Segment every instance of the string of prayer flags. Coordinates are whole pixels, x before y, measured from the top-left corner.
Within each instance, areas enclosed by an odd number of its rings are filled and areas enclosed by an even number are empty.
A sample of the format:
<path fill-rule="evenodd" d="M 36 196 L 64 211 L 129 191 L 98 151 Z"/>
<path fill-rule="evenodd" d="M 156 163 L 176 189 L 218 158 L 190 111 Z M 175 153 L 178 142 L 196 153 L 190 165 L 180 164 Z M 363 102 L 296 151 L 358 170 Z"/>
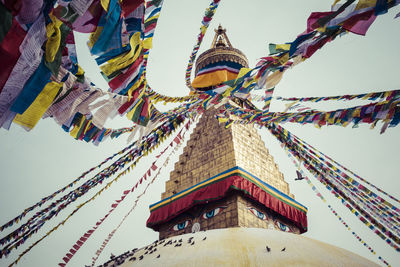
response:
<path fill-rule="evenodd" d="M 162 169 L 168 165 L 170 159 L 175 153 L 183 145 L 183 141 L 187 132 L 189 128 L 189 124 L 186 124 L 186 131 L 178 133 L 178 134 L 170 144 L 163 152 L 156 156 L 157 159 L 161 157 L 162 153 L 163 155 L 169 147 L 173 147 L 174 143 L 176 144 L 175 148 L 169 154 L 163 164 L 158 170 L 158 171 L 152 179 L 146 186 L 143 192 L 139 195 L 137 197 L 133 205 L 126 215 L 123 218 L 117 226 L 117 227 L 112 230 L 108 235 L 106 239 L 105 239 L 100 247 L 96 252 L 94 257 L 92 257 L 92 266 L 95 266 L 96 262 L 98 258 L 101 254 L 108 243 L 124 222 L 136 207 L 140 199 L 146 192 L 149 187 L 156 179 L 159 175 Z M 136 185 L 130 190 L 132 191 L 138 186 Z M 157 168 L 152 168 L 153 172 Z M 156 165 L 152 165 L 152 167 L 154 166 Z"/>
<path fill-rule="evenodd" d="M 319 198 L 325 203 L 327 203 L 327 201 L 311 181 L 305 174 L 301 168 L 300 170 L 301 176 L 305 179 L 307 183 L 314 192 L 318 198 Z M 344 221 L 343 217 L 340 216 L 336 210 L 332 208 L 333 207 L 329 204 L 328 203 L 328 207 L 335 216 L 349 232 L 351 229 L 347 222 Z M 357 240 L 359 242 L 364 246 L 374 255 L 376 255 L 376 251 L 361 238 L 358 234 L 353 231 L 352 230 L 352 234 Z M 285 151 L 287 155 L 292 161 L 296 168 L 300 168 L 300 165 L 296 159 L 290 154 L 288 147 L 286 147 L 283 143 L 281 146 Z M 384 264 L 389 266 L 389 265 L 380 255 L 378 259 L 384 263 Z"/>
<path fill-rule="evenodd" d="M 40 114 L 48 108 L 59 114 L 63 113 L 63 109 L 73 106 L 64 99 L 71 101 L 79 100 L 82 105 L 93 101 L 92 96 L 88 97 L 87 87 L 92 88 L 93 84 L 84 77 L 84 72 L 77 64 L 74 38 L 71 29 L 82 32 L 91 33 L 89 45 L 93 54 L 98 55 L 97 61 L 110 82 L 110 87 L 115 91 L 130 96 L 145 80 L 143 74 L 143 52 L 138 47 L 149 48 L 149 42 L 139 37 L 144 30 L 146 35 L 144 39 L 149 38 L 148 26 L 154 28 L 161 9 L 162 1 L 148 1 L 146 12 L 144 1 L 135 1 L 131 3 L 120 3 L 115 0 L 106 3 L 95 1 L 62 3 L 54 8 L 49 3 L 43 11 L 38 7 L 29 15 L 33 16 L 37 10 L 39 18 L 43 15 L 50 17 L 43 28 L 31 27 L 26 38 L 24 34 L 18 32 L 18 22 L 14 20 L 15 29 L 7 26 L 4 31 L 4 35 L 9 34 L 7 39 L 12 40 L 11 34 L 17 34 L 20 38 L 20 42 L 28 40 L 33 35 L 44 30 L 44 40 L 39 44 L 33 44 L 42 54 L 36 53 L 34 57 L 41 59 L 44 54 L 44 64 L 52 74 L 51 79 L 58 82 L 63 82 L 72 76 L 76 77 L 75 82 L 65 83 L 62 91 L 57 94 L 52 104 L 41 105 L 41 112 L 35 112 L 35 117 L 27 121 L 18 117 L 14 122 L 22 124 L 26 129 L 32 128 Z M 8 98 L 6 110 L 14 103 L 10 110 L 5 113 L 0 121 L 0 124 L 7 128 L 15 116 L 14 109 L 20 114 L 31 105 L 44 86 L 27 87 L 20 93 L 17 89 L 13 94 L 17 101 Z M 95 117 L 93 126 L 88 124 L 91 116 L 90 112 L 81 114 L 86 117 L 87 121 L 80 120 L 80 127 L 75 130 L 72 135 L 77 139 L 87 141 L 95 139 L 95 143 L 99 144 L 99 139 L 106 131 Z M 140 124 L 146 124 L 154 109 L 146 97 L 145 104 L 140 106 L 140 116 L 134 121 Z M 104 103 L 107 108 L 107 114 L 103 114 L 103 121 L 120 105 L 124 103 L 116 103 L 111 97 L 108 103 Z M 13 58 L 13 64 L 7 64 L 11 70 L 2 72 L 2 74 L 9 75 L 9 71 L 16 69 L 14 62 L 19 58 L 19 50 L 24 54 L 24 49 L 18 49 L 19 44 L 13 43 L 17 53 Z M 78 111 L 70 109 L 69 117 L 59 121 L 63 124 L 68 121 L 73 121 Z M 32 70 L 37 73 L 45 67 L 33 65 Z M 33 20 L 25 14 L 18 21 Z M 22 75 L 28 77 L 35 84 L 37 80 L 32 80 L 32 74 L 27 73 Z M 45 81 L 49 78 L 48 75 L 36 75 Z M 64 70 L 60 81 L 57 77 L 60 69 Z M 5 47 L 10 45 L 2 39 L 1 45 Z M 144 15 L 149 19 L 143 27 Z M 18 99 L 24 97 L 24 107 Z M 129 72 L 121 69 L 126 67 L 130 67 Z M 41 51 L 43 41 L 45 50 Z M 3 12 L 10 15 L 6 8 Z M 6 22 L 12 19 L 12 13 Z M 81 82 L 83 86 L 76 84 Z M 101 10 L 105 11 L 103 15 Z M 56 104 L 57 108 L 52 106 Z"/>
<path fill-rule="evenodd" d="M 347 95 L 330 96 L 324 97 L 303 97 L 299 98 L 293 97 L 287 98 L 279 96 L 273 97 L 273 99 L 283 101 L 304 102 L 318 102 L 335 100 L 338 101 L 347 101 L 357 99 L 375 101 L 379 101 L 396 99 L 400 97 L 400 90 L 392 90 L 390 91 L 386 91 L 366 93 L 361 94 Z M 252 95 L 251 98 L 252 101 L 266 101 L 265 96 L 257 95 Z"/>
<path fill-rule="evenodd" d="M 287 147 L 292 155 L 302 162 L 305 167 L 334 195 L 341 200 L 342 204 L 346 207 L 370 229 L 381 238 L 390 246 L 400 252 L 400 247 L 396 244 L 400 243 L 400 232 L 390 210 L 379 208 L 379 202 L 370 201 L 376 199 L 376 194 L 372 194 L 367 195 L 362 192 L 366 190 L 360 190 L 351 183 L 347 182 L 349 179 L 338 174 L 333 170 L 324 164 L 316 157 L 314 157 L 290 138 L 295 135 L 289 133 L 286 129 L 284 132 L 282 127 L 278 127 L 274 124 L 270 124 L 269 129 L 273 135 L 277 137 L 279 141 Z M 371 192 L 371 189 L 365 189 Z"/>
<path fill-rule="evenodd" d="M 76 207 L 74 211 L 68 215 L 65 219 L 58 224 L 38 240 L 31 245 L 24 251 L 17 258 L 10 266 L 17 264 L 19 260 L 35 246 L 56 230 L 67 221 L 80 209 L 88 203 L 92 201 L 98 197 L 103 191 L 110 187 L 112 183 L 116 182 L 120 177 L 124 175 L 128 172 L 135 166 L 137 162 L 142 156 L 147 155 L 147 151 L 151 150 L 155 146 L 148 146 L 145 152 L 140 154 L 140 156 L 126 169 L 120 173 L 111 181 L 107 185 L 101 189 L 92 197 Z M 10 253 L 11 249 L 18 247 L 18 245 L 22 244 L 31 236 L 27 236 L 15 247 L 7 248 L 7 250 L 0 250 L 0 256 L 7 255 Z M 176 129 L 181 123 L 176 123 L 176 127 L 173 128 L 172 131 Z M 90 234 L 95 231 L 92 229 L 88 231 Z M 163 140 L 169 135 L 166 135 L 160 139 Z M 187 129 L 189 126 L 184 127 Z M 139 181 L 140 184 L 143 181 Z M 168 133 L 171 134 L 172 132 Z"/>
<path fill-rule="evenodd" d="M 318 175 L 317 179 L 327 186 L 327 189 L 331 191 L 335 196 L 342 200 L 342 203 L 347 207 L 363 222 L 371 229 L 374 230 L 374 226 L 368 223 L 364 217 L 360 216 L 360 213 L 353 209 L 349 203 L 347 203 L 345 199 L 340 197 L 337 193 L 337 189 L 333 190 L 330 185 L 329 185 L 322 179 Z M 378 234 L 379 234 L 380 237 L 384 238 L 384 237 L 381 232 L 377 231 L 374 232 Z M 305 166 L 309 169 L 310 171 L 309 166 Z"/>
<path fill-rule="evenodd" d="M 192 100 L 198 97 L 198 95 L 194 93 L 192 95 L 181 97 L 173 97 L 162 95 L 156 92 L 149 89 L 148 95 L 151 99 L 153 104 L 155 104 L 159 102 L 169 103 L 173 103 L 184 102 Z"/>
<path fill-rule="evenodd" d="M 394 99 L 398 99 L 400 96 L 400 90 L 393 90 L 389 91 L 386 91 L 367 93 L 351 95 L 332 96 L 324 97 L 313 97 L 291 98 L 276 97 L 275 100 L 288 101 L 295 101 L 304 102 L 308 101 L 312 102 L 316 102 L 332 100 L 351 100 L 358 99 L 374 101 L 378 100 L 381 101 L 389 101 Z"/>
<path fill-rule="evenodd" d="M 389 194 L 375 185 L 366 180 L 336 161 L 334 160 L 330 157 L 318 150 L 303 140 L 299 139 L 297 141 L 297 137 L 293 136 L 293 141 L 301 143 L 305 149 L 309 148 L 309 152 L 321 159 L 321 157 L 325 158 L 329 161 L 335 164 L 355 177 L 361 181 L 367 184 L 375 189 L 379 192 L 385 195 L 400 204 L 400 200 L 393 196 Z M 379 201 L 386 205 L 391 209 L 395 211 L 400 212 L 400 210 L 395 207 L 385 200 L 383 199 L 379 199 Z M 328 162 L 325 163 L 331 168 L 338 172 L 343 176 L 347 176 L 345 173 Z M 362 185 L 361 185 L 357 183 L 358 186 L 362 188 Z M 375 197 L 379 198 L 379 195 Z M 355 180 L 354 183 L 356 183 Z"/>
<path fill-rule="evenodd" d="M 149 51 L 163 2 L 159 0 L 145 2 L 141 0 L 122 2 L 116 0 L 104 1 L 74 1 L 63 2 L 53 7 L 51 3 L 35 3 L 28 12 L 26 6 L 16 9 L 8 4 L 2 4 L 0 12 L 4 15 L 4 24 L 0 31 L 0 52 L 5 64 L 0 76 L 0 125 L 8 129 L 12 122 L 22 125 L 27 130 L 32 129 L 40 117 L 52 117 L 77 140 L 93 141 L 96 145 L 100 143 L 110 130 L 103 128 L 104 122 L 118 110 L 120 115 L 125 115 L 136 124 L 145 125 L 149 122 L 150 118 L 164 116 L 156 111 L 153 105 L 156 101 L 179 102 L 201 97 L 195 94 L 179 98 L 174 98 L 152 94 L 147 84 L 146 69 Z M 223 97 L 249 99 L 249 92 L 255 89 L 266 88 L 264 112 L 268 111 L 273 94 L 273 88 L 278 84 L 286 70 L 310 57 L 328 42 L 348 31 L 364 35 L 377 16 L 387 13 L 388 9 L 398 5 L 398 0 L 386 3 L 335 3 L 330 12 L 313 12 L 308 19 L 306 32 L 298 36 L 294 41 L 281 44 L 270 44 L 270 56 L 261 58 L 255 68 L 244 71 L 239 77 L 208 92 L 213 98 L 203 101 L 207 103 L 222 101 Z M 95 86 L 84 76 L 84 72 L 77 63 L 73 31 L 90 33 L 89 47 L 109 84 L 111 92 L 128 97 L 128 101 L 111 96 L 95 114 L 90 113 L 96 108 L 88 108 L 91 104 L 98 105 L 96 99 L 102 95 L 91 90 Z M 188 62 L 186 73 L 186 82 L 191 89 L 190 76 L 194 61 L 205 33 L 221 0 L 213 0 L 207 9 L 201 23 L 200 32 Z M 397 108 L 391 107 L 389 118 L 384 119 L 383 133 L 388 127 L 395 127 L 400 120 Z M 53 98 L 55 90 L 41 92 L 50 81 L 63 83 L 61 91 Z M 255 122 L 265 119 L 261 114 L 251 118 Z M 199 108 L 190 106 L 196 102 L 181 105 L 181 108 Z M 19 116 L 32 105 L 34 105 L 24 117 Z M 315 126 L 326 125 L 323 120 Z M 24 26 L 33 22 L 32 28 Z M 354 120 L 357 126 L 359 117 Z M 223 96 L 216 98 L 215 93 Z"/>
<path fill-rule="evenodd" d="M 7 255 L 22 244 L 35 233 L 48 221 L 55 216 L 62 210 L 79 198 L 85 194 L 91 189 L 113 175 L 127 164 L 134 161 L 131 166 L 137 162 L 142 156 L 147 155 L 149 151 L 161 142 L 175 130 L 178 126 L 184 122 L 185 118 L 180 116 L 178 116 L 171 120 L 154 129 L 146 138 L 142 139 L 142 142 L 132 150 L 132 152 L 125 155 L 100 172 L 73 191 L 70 192 L 56 201 L 52 203 L 47 207 L 38 212 L 32 217 L 27 220 L 29 221 L 0 240 L 0 245 L 4 246 L 0 251 L 0 257 Z M 126 172 L 122 172 L 105 187 L 98 192 L 92 199 L 96 198 L 104 190 L 108 187 L 121 176 Z"/>
<path fill-rule="evenodd" d="M 383 194 L 385 192 L 354 173 L 343 166 L 337 163 L 324 154 L 308 144 L 304 141 L 293 135 L 285 129 L 278 125 L 277 128 L 289 139 L 294 142 L 306 152 L 310 154 L 312 158 L 316 159 L 320 161 L 327 166 L 333 171 L 343 178 L 353 186 L 356 188 L 355 192 L 362 192 L 367 195 L 366 201 L 370 202 L 376 206 L 378 211 L 382 209 L 387 211 L 391 216 L 391 218 L 395 218 L 400 223 L 400 219 L 396 218 L 400 216 L 400 209 L 390 203 L 378 195 L 374 192 L 368 189 L 360 183 L 355 180 L 358 179 L 363 182 L 373 187 Z M 342 168 L 350 173 L 354 175 L 354 179 L 350 177 L 343 171 L 339 169 Z M 337 166 L 332 165 L 331 162 L 334 162 Z M 391 196 L 387 192 L 386 195 Z"/>
<path fill-rule="evenodd" d="M 145 41 L 144 46 L 145 50 L 151 49 L 152 45 L 152 39 L 154 35 L 154 33 L 158 20 L 163 3 L 163 0 L 154 0 L 146 2 L 146 10 L 144 24 L 144 37 Z"/>
<path fill-rule="evenodd" d="M 257 65 L 259 69 L 254 79 L 257 83 L 259 88 L 265 87 L 269 75 L 280 73 L 275 71 L 279 70 L 283 75 L 283 71 L 289 67 L 297 64 L 307 58 L 311 57 L 317 50 L 321 48 L 327 43 L 335 39 L 335 37 L 345 33 L 348 31 L 358 34 L 364 35 L 374 20 L 374 16 L 383 14 L 385 12 L 377 12 L 380 8 L 380 4 L 370 4 L 360 16 L 360 9 L 356 5 L 342 4 L 337 3 L 333 7 L 331 12 L 316 12 L 311 14 L 307 22 L 308 26 L 307 31 L 299 36 L 292 42 L 281 45 L 271 44 L 270 49 L 271 53 L 269 57 L 262 58 Z M 264 109 L 268 111 L 270 97 L 268 94 L 265 98 L 267 102 Z M 279 79 L 265 88 L 268 89 L 276 85 L 279 81 Z M 388 8 L 392 7 L 400 3 L 392 1 Z"/>
<path fill-rule="evenodd" d="M 63 262 L 59 263 L 58 265 L 63 267 L 67 264 L 80 248 L 100 226 L 112 213 L 127 196 L 131 193 L 141 184 L 143 180 L 147 180 L 151 174 L 152 171 L 156 171 L 158 169 L 157 164 L 157 160 L 152 163 L 150 167 L 131 189 L 124 190 L 120 198 L 114 201 L 109 210 L 103 217 L 96 222 L 94 226 L 78 239 L 66 255 L 62 258 Z M 175 138 L 181 138 L 183 129 L 186 129 L 186 127 L 183 127 L 172 142 L 162 151 L 155 157 L 158 158 L 165 153 L 168 148 L 172 147 L 175 142 Z M 129 213 L 133 210 L 140 197 L 139 195 L 136 200 L 135 204 Z M 145 192 L 150 184 L 155 180 L 156 175 L 152 180 L 146 187 Z M 187 123 L 187 128 L 189 125 Z"/>
<path fill-rule="evenodd" d="M 353 123 L 353 128 L 357 127 L 360 124 L 371 124 L 371 128 L 375 127 L 378 121 L 382 121 L 383 125 L 381 129 L 381 133 L 384 133 L 388 127 L 394 127 L 400 123 L 400 106 L 399 108 L 400 99 L 392 99 L 389 101 L 383 101 L 345 109 L 340 109 L 326 112 L 313 110 L 304 112 L 291 113 L 273 112 L 268 112 L 257 110 L 246 110 L 239 107 L 234 107 L 227 103 L 225 104 L 225 108 L 228 113 L 234 116 L 237 120 L 241 120 L 245 123 L 255 123 L 264 126 L 272 122 L 277 123 L 285 123 L 289 122 L 293 123 L 312 124 L 318 128 L 319 128 L 325 125 L 336 125 L 345 127 L 351 123 Z M 251 121 L 247 120 L 250 116 L 254 116 Z"/>
<path fill-rule="evenodd" d="M 377 213 L 378 219 L 382 219 L 382 223 L 388 222 L 387 227 L 392 228 L 400 235 L 400 229 L 396 225 L 400 222 L 398 218 L 400 215 L 400 210 L 396 207 L 380 197 L 375 193 L 367 188 L 363 186 L 354 179 L 350 177 L 338 168 L 332 165 L 326 160 L 320 156 L 315 156 L 318 154 L 305 146 L 299 142 L 284 129 L 282 127 L 278 126 L 282 133 L 295 143 L 305 152 L 312 158 L 312 161 L 320 162 L 318 166 L 321 168 L 321 163 L 328 167 L 330 173 L 334 172 L 338 175 L 336 176 L 345 187 L 351 187 L 353 188 L 350 194 L 353 195 L 356 193 L 358 197 L 365 202 L 360 204 L 367 208 L 373 213 Z M 379 210 L 385 210 L 385 213 L 380 213 Z M 373 207 L 370 207 L 372 203 Z"/>
<path fill-rule="evenodd" d="M 91 168 L 83 173 L 77 178 L 72 182 L 51 194 L 41 199 L 40 201 L 33 205 L 25 209 L 24 210 L 21 214 L 17 216 L 0 227 L 0 232 L 7 228 L 12 226 L 20 222 L 22 218 L 24 218 L 27 214 L 28 213 L 38 207 L 39 207 L 43 206 L 46 202 L 52 199 L 59 194 L 64 192 L 75 185 L 83 178 L 94 170 L 100 168 L 105 164 L 111 160 L 118 155 L 122 155 L 126 152 L 128 153 L 132 153 L 132 149 L 135 145 L 136 147 L 137 142 L 136 141 L 131 144 L 120 151 L 107 158 L 99 164 Z M 0 245 L 2 244 L 0 241 Z"/>

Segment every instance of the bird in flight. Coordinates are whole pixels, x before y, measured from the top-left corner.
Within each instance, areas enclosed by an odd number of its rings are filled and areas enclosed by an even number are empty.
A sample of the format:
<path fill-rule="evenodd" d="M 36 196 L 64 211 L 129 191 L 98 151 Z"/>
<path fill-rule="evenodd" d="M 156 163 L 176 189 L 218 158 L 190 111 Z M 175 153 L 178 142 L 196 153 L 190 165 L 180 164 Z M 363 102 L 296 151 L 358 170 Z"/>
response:
<path fill-rule="evenodd" d="M 295 181 L 299 180 L 303 180 L 304 178 L 301 173 L 297 170 L 296 169 L 297 178 L 295 178 Z"/>

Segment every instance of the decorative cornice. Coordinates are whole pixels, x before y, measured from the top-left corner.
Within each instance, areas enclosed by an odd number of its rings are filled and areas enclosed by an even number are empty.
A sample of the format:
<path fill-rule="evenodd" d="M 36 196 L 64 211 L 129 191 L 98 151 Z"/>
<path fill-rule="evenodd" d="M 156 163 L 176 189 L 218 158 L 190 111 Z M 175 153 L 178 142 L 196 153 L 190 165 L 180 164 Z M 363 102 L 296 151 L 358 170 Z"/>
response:
<path fill-rule="evenodd" d="M 239 50 L 234 48 L 228 47 L 215 47 L 217 48 L 212 48 L 202 53 L 199 57 L 196 62 L 196 66 L 195 75 L 197 75 L 198 71 L 208 65 L 219 62 L 226 61 L 234 62 L 239 64 L 243 67 L 248 67 L 248 61 L 245 55 Z"/>

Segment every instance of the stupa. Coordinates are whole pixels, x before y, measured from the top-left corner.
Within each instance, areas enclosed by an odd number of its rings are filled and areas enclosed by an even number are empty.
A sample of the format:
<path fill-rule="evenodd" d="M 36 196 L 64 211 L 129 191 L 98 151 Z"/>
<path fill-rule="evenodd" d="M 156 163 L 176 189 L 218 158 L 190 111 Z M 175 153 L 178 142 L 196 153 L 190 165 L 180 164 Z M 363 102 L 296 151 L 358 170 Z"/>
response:
<path fill-rule="evenodd" d="M 159 239 L 144 248 L 131 250 L 106 262 L 101 266 L 267 266 L 377 266 L 375 263 L 343 249 L 301 236 L 307 229 L 307 208 L 295 200 L 289 189 L 288 185 L 254 126 L 234 124 L 227 128 L 215 118 L 216 109 L 209 109 L 202 115 L 172 172 L 160 201 L 151 205 L 147 226 L 159 232 Z M 233 48 L 226 34 L 226 30 L 220 26 L 215 31 L 215 36 L 210 49 L 201 54 L 196 63 L 195 78 L 192 85 L 197 90 L 208 90 L 228 80 L 235 79 L 241 68 L 249 66 L 244 54 L 237 49 Z M 246 106 L 251 104 L 238 100 L 232 100 L 238 105 Z"/>

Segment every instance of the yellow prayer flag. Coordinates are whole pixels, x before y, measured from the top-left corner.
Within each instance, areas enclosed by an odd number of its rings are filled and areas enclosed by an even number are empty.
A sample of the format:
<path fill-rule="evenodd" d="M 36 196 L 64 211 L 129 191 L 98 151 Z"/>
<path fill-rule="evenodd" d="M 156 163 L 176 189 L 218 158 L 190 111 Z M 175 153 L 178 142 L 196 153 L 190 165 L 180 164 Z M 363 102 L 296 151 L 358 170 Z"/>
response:
<path fill-rule="evenodd" d="M 359 0 L 355 8 L 355 10 L 358 10 L 371 7 L 375 7 L 376 5 L 377 0 Z"/>
<path fill-rule="evenodd" d="M 104 74 L 109 75 L 114 72 L 120 69 L 127 67 L 131 64 L 138 58 L 142 51 L 143 45 L 143 43 L 140 38 L 141 34 L 140 32 L 135 32 L 132 36 L 130 40 L 131 50 L 128 52 L 111 59 L 104 65 L 100 67 Z"/>
<path fill-rule="evenodd" d="M 322 26 L 324 27 L 320 27 L 316 28 L 316 32 L 317 31 L 321 33 L 325 32 L 327 27 L 327 25 Z"/>
<path fill-rule="evenodd" d="M 80 76 L 84 74 L 85 72 L 78 64 L 78 69 L 76 75 L 76 76 Z"/>
<path fill-rule="evenodd" d="M 82 116 L 80 119 L 79 123 L 71 130 L 70 135 L 74 138 L 76 139 L 80 129 L 82 126 L 82 125 L 85 120 L 86 119 Z"/>
<path fill-rule="evenodd" d="M 228 97 L 231 93 L 233 89 L 234 88 L 229 87 L 229 88 L 225 90 L 225 92 L 221 95 L 224 97 Z"/>
<path fill-rule="evenodd" d="M 83 132 L 83 134 L 85 134 L 90 126 L 91 126 L 91 122 L 90 124 L 91 120 L 89 123 L 87 123 L 85 128 Z"/>
<path fill-rule="evenodd" d="M 155 19 L 158 19 L 160 15 L 160 13 L 157 13 L 157 14 L 153 16 L 146 19 L 144 23 L 146 24 L 148 22 Z"/>
<path fill-rule="evenodd" d="M 335 0 L 333 4 L 332 5 L 333 8 L 337 3 L 341 1 L 342 0 Z"/>
<path fill-rule="evenodd" d="M 384 98 L 386 99 L 393 93 L 390 91 L 388 91 L 384 93 Z"/>
<path fill-rule="evenodd" d="M 289 60 L 289 53 L 287 52 L 279 58 L 279 62 L 283 65 Z"/>
<path fill-rule="evenodd" d="M 355 117 L 360 117 L 361 108 L 360 110 L 360 108 L 356 108 L 353 113 L 352 116 Z"/>
<path fill-rule="evenodd" d="M 228 120 L 228 118 L 218 117 L 219 124 L 220 123 L 226 123 Z"/>
<path fill-rule="evenodd" d="M 49 14 L 51 21 L 46 27 L 47 42 L 46 43 L 46 61 L 49 62 L 53 62 L 60 45 L 61 39 L 61 34 L 60 27 L 63 23 L 62 21 L 57 18 L 52 14 Z"/>
<path fill-rule="evenodd" d="M 62 86 L 63 86 L 63 83 L 58 83 L 53 81 L 46 84 L 41 93 L 38 95 L 34 101 L 23 114 L 17 114 L 13 121 L 31 130 L 37 123 L 49 107 Z"/>
<path fill-rule="evenodd" d="M 327 124 L 333 125 L 335 120 L 335 117 L 331 117 L 333 118 L 328 118 L 327 122 L 329 123 Z"/>
<path fill-rule="evenodd" d="M 109 5 L 110 0 L 101 0 L 101 5 L 105 11 L 108 11 Z"/>
<path fill-rule="evenodd" d="M 276 50 L 286 50 L 286 51 L 290 50 L 290 44 L 276 44 Z"/>
<path fill-rule="evenodd" d="M 90 34 L 88 43 L 87 44 L 89 48 L 92 48 L 97 41 L 103 29 L 103 27 L 99 26 L 97 26 L 96 30 Z"/>
<path fill-rule="evenodd" d="M 128 98 L 129 102 L 132 96 L 133 91 L 135 91 L 143 82 L 147 82 L 143 79 L 145 79 L 144 75 L 142 75 L 139 80 L 140 81 L 138 81 L 134 84 L 133 85 L 128 91 Z M 139 96 L 137 97 L 140 98 L 143 96 L 143 95 L 145 91 L 143 88 L 142 91 L 141 91 Z"/>
<path fill-rule="evenodd" d="M 250 71 L 253 69 L 250 68 L 241 68 L 236 78 L 237 79 L 245 75 Z"/>
<path fill-rule="evenodd" d="M 152 37 L 145 39 L 143 42 L 143 48 L 146 49 L 151 49 L 152 47 L 152 43 L 153 37 Z"/>
<path fill-rule="evenodd" d="M 136 104 L 132 109 L 132 110 L 127 113 L 126 116 L 129 120 L 132 120 L 134 114 L 136 110 L 136 109 L 142 101 L 144 101 L 143 99 L 139 99 L 139 102 L 138 100 Z"/>

